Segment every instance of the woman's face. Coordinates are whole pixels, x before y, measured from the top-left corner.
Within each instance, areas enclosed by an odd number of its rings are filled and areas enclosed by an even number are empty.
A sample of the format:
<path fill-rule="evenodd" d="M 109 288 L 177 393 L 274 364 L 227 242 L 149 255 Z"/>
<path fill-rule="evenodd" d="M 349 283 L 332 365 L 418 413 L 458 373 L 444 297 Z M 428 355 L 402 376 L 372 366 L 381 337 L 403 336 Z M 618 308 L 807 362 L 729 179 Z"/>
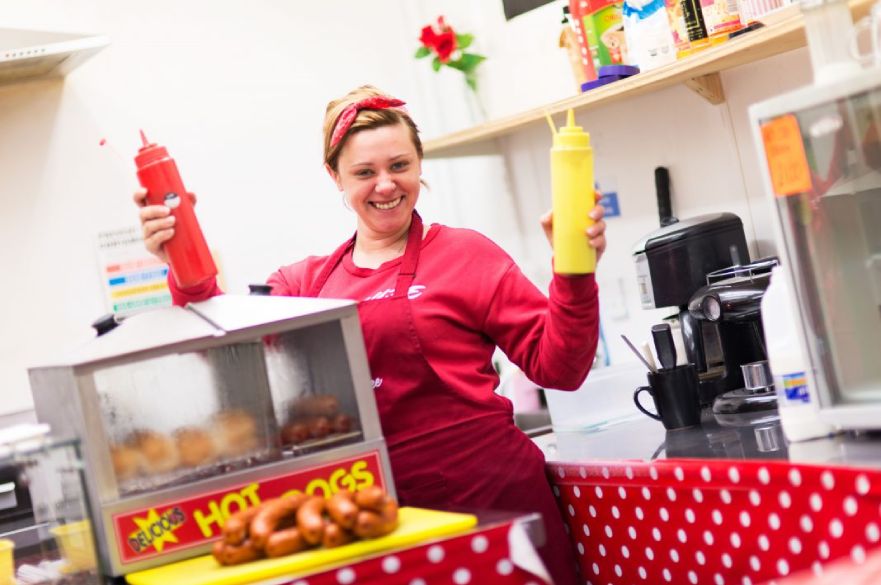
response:
<path fill-rule="evenodd" d="M 403 124 L 396 124 L 358 132 L 349 137 L 338 158 L 338 172 L 331 174 L 339 189 L 344 192 L 349 205 L 358 215 L 359 231 L 368 230 L 366 235 L 381 237 L 397 234 L 407 227 L 418 198 L 420 189 L 421 163 L 407 127 Z"/>

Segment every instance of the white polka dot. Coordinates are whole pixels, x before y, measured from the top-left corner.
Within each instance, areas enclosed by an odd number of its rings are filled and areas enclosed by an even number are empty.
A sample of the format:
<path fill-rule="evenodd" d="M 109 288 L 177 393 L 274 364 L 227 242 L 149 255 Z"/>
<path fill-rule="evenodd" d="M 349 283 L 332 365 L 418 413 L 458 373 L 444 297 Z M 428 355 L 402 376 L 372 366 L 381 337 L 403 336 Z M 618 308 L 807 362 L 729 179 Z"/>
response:
<path fill-rule="evenodd" d="M 670 582 L 672 578 L 671 572 L 666 568 L 664 568 L 662 572 L 663 577 L 665 581 Z"/>
<path fill-rule="evenodd" d="M 701 478 L 706 482 L 707 482 L 711 481 L 712 477 L 711 472 L 709 468 L 705 466 L 703 466 L 700 471 Z"/>
<path fill-rule="evenodd" d="M 693 492 L 693 497 L 696 502 L 698 503 L 702 503 L 704 498 L 703 499 L 703 494 L 701 490 L 697 488 L 694 488 L 692 494 Z"/>
<path fill-rule="evenodd" d="M 626 476 L 628 480 L 632 480 L 634 477 L 634 473 L 631 467 L 626 465 L 625 470 L 625 476 Z"/>
<path fill-rule="evenodd" d="M 580 475 L 582 479 L 586 479 L 587 475 L 587 472 L 585 468 L 584 467 L 580 467 L 579 470 L 579 475 Z"/>
<path fill-rule="evenodd" d="M 635 509 L 635 513 L 636 517 L 640 520 L 644 520 L 644 513 L 641 507 L 637 506 Z"/>
<path fill-rule="evenodd" d="M 585 549 L 583 543 L 579 542 L 578 541 L 577 548 L 579 554 L 583 556 L 584 554 Z"/>
<path fill-rule="evenodd" d="M 679 529 L 677 532 L 677 537 L 679 541 L 683 543 L 687 542 L 687 535 L 684 529 Z"/>
<path fill-rule="evenodd" d="M 644 499 L 648 501 L 649 500 L 651 499 L 651 495 L 650 491 L 647 487 L 643 487 L 641 491 L 642 491 L 642 495 Z"/>
<path fill-rule="evenodd" d="M 731 533 L 730 540 L 732 545 L 735 549 L 740 548 L 742 542 L 741 538 L 738 533 L 734 532 Z"/>
<path fill-rule="evenodd" d="M 760 561 L 758 557 L 754 555 L 751 555 L 749 561 L 750 565 L 754 572 L 755 571 L 759 571 L 761 567 L 761 565 Z"/>
<path fill-rule="evenodd" d="M 626 545 L 622 545 L 621 550 L 622 555 L 625 559 L 630 557 L 630 553 L 629 549 Z"/>
<path fill-rule="evenodd" d="M 766 467 L 761 467 L 758 472 L 758 479 L 762 484 L 767 485 L 770 481 L 770 473 Z"/>
<path fill-rule="evenodd" d="M 611 526 L 607 525 L 606 524 L 604 531 L 607 537 L 612 538 L 613 534 L 613 532 Z"/>
<path fill-rule="evenodd" d="M 770 543 L 768 537 L 763 534 L 759 536 L 758 541 L 759 548 L 764 551 L 768 551 L 770 548 Z"/>
<path fill-rule="evenodd" d="M 818 546 L 818 552 L 819 556 L 823 559 L 828 559 L 830 555 L 830 547 L 825 541 L 821 541 Z"/>
<path fill-rule="evenodd" d="M 649 469 L 649 474 L 652 480 L 658 480 L 659 476 L 657 469 L 655 466 L 650 466 Z"/>
<path fill-rule="evenodd" d="M 696 519 L 695 513 L 694 513 L 692 509 L 688 508 L 685 512 L 685 517 L 688 523 L 695 523 Z"/>
<path fill-rule="evenodd" d="M 615 572 L 618 577 L 621 577 L 623 573 L 622 569 L 621 569 L 620 565 L 616 564 L 615 563 L 614 570 Z"/>
<path fill-rule="evenodd" d="M 587 524 L 583 524 L 582 529 L 582 530 L 585 535 L 586 536 L 590 536 L 590 530 Z"/>
<path fill-rule="evenodd" d="M 723 489 L 721 490 L 720 491 L 720 497 L 722 501 L 726 504 L 730 504 L 732 500 L 730 493 L 727 489 Z"/>
<path fill-rule="evenodd" d="M 833 475 L 830 471 L 826 470 L 821 475 L 821 482 L 824 488 L 828 490 L 832 490 L 835 485 L 835 480 Z"/>
<path fill-rule="evenodd" d="M 680 482 L 684 480 L 684 472 L 682 468 L 677 466 L 674 470 L 674 474 L 676 478 Z"/>
<path fill-rule="evenodd" d="M 865 495 L 869 492 L 870 488 L 870 483 L 868 479 L 865 475 L 861 474 L 857 477 L 855 486 L 856 490 L 859 495 Z"/>
<path fill-rule="evenodd" d="M 787 575 L 790 571 L 788 562 L 784 559 L 779 559 L 777 563 L 777 570 L 780 575 L 783 576 Z"/>
<path fill-rule="evenodd" d="M 560 478 L 565 478 L 565 471 L 562 469 L 564 468 L 558 468 L 558 474 Z"/>
<path fill-rule="evenodd" d="M 588 510 L 590 516 L 595 518 L 597 517 L 597 513 L 596 509 L 593 505 L 589 505 Z"/>
<path fill-rule="evenodd" d="M 396 573 L 400 569 L 401 565 L 400 559 L 393 555 L 391 555 L 384 558 L 382 564 L 383 571 L 390 574 Z"/>
<path fill-rule="evenodd" d="M 756 490 L 750 490 L 749 494 L 749 498 L 750 502 L 753 506 L 759 506 L 761 503 L 761 498 L 759 494 Z"/>
<path fill-rule="evenodd" d="M 611 511 L 612 514 L 615 519 L 619 519 L 621 515 L 619 508 L 616 506 L 612 506 Z"/>
<path fill-rule="evenodd" d="M 671 549 L 669 553 L 669 555 L 671 559 L 674 563 L 678 563 L 679 561 L 679 554 L 677 550 L 675 549 Z"/>
<path fill-rule="evenodd" d="M 600 544 L 598 548 L 599 551 L 601 556 L 605 557 L 607 554 L 606 548 L 605 548 L 604 544 Z"/>
<path fill-rule="evenodd" d="M 752 585 L 752 583 L 751 579 L 747 576 L 743 576 L 742 581 L 742 585 Z"/>
<path fill-rule="evenodd" d="M 725 581 L 721 574 L 717 573 L 714 576 L 714 583 L 717 585 L 724 585 Z"/>
<path fill-rule="evenodd" d="M 781 527 L 781 522 L 778 514 L 773 512 L 769 514 L 768 521 L 769 527 L 773 530 L 777 530 Z"/>
<path fill-rule="evenodd" d="M 601 487 L 600 486 L 596 486 L 594 492 L 595 490 L 595 494 L 598 499 L 602 499 L 603 497 L 603 491 Z"/>
<path fill-rule="evenodd" d="M 778 499 L 779 503 L 782 508 L 787 509 L 791 506 L 791 497 L 787 491 L 782 490 L 779 495 Z"/>
<path fill-rule="evenodd" d="M 840 520 L 834 518 L 829 525 L 829 531 L 830 535 L 834 538 L 840 538 L 843 533 L 843 526 Z"/>
<path fill-rule="evenodd" d="M 749 513 L 745 511 L 741 511 L 739 518 L 741 525 L 745 527 L 749 527 L 751 522 L 751 519 Z"/>
<path fill-rule="evenodd" d="M 597 563 L 593 563 L 592 565 L 592 569 L 595 575 L 598 575 L 600 570 L 600 569 Z"/>
<path fill-rule="evenodd" d="M 604 466 L 601 470 L 602 475 L 605 479 L 609 479 L 610 475 L 610 472 L 608 468 Z"/>
<path fill-rule="evenodd" d="M 555 496 L 558 497 L 560 496 L 560 491 L 557 485 L 553 486 L 553 491 Z"/>
<path fill-rule="evenodd" d="M 341 585 L 348 585 L 354 582 L 356 578 L 355 570 L 347 567 L 339 570 L 336 575 L 337 582 Z"/>
<path fill-rule="evenodd" d="M 812 532 L 813 528 L 813 522 L 810 516 L 805 514 L 800 517 L 800 526 L 802 530 L 807 533 Z"/>
<path fill-rule="evenodd" d="M 654 558 L 654 553 L 652 548 L 650 547 L 646 547 L 645 550 L 645 555 L 649 560 L 653 560 Z"/>
<path fill-rule="evenodd" d="M 641 579 L 645 580 L 647 577 L 647 573 L 644 567 L 640 566 L 638 568 L 638 575 L 639 573 Z"/>
<path fill-rule="evenodd" d="M 800 471 L 796 468 L 791 468 L 788 475 L 790 484 L 794 487 L 800 486 L 802 482 Z"/>
<path fill-rule="evenodd" d="M 864 548 L 859 545 L 855 545 L 851 551 L 851 559 L 857 564 L 863 564 L 866 559 L 866 553 Z"/>
<path fill-rule="evenodd" d="M 733 561 L 731 556 L 727 553 L 723 553 L 721 557 L 721 558 L 723 565 L 727 568 L 731 568 L 733 564 Z"/>
<path fill-rule="evenodd" d="M 722 524 L 723 518 L 721 512 L 718 510 L 714 509 L 711 515 L 712 519 L 715 524 L 720 525 Z"/>
<path fill-rule="evenodd" d="M 849 516 L 853 516 L 857 513 L 858 505 L 856 500 L 853 496 L 848 496 L 844 501 L 844 509 L 845 513 Z"/>
<path fill-rule="evenodd" d="M 865 531 L 867 540 L 873 543 L 877 542 L 881 536 L 881 531 L 876 523 L 872 522 L 867 525 Z"/>
<path fill-rule="evenodd" d="M 656 527 L 652 529 L 652 535 L 655 541 L 660 541 L 661 537 L 661 535 L 660 530 Z"/>
<path fill-rule="evenodd" d="M 410 581 L 409 585 L 427 585 L 426 581 L 425 580 L 420 578 L 417 578 Z"/>
<path fill-rule="evenodd" d="M 577 499 L 581 497 L 581 491 L 579 487 L 580 486 L 574 486 L 573 491 L 573 492 Z"/>
<path fill-rule="evenodd" d="M 443 548 L 439 545 L 433 545 L 428 549 L 427 553 L 427 557 L 430 562 L 435 563 L 439 563 L 443 560 L 445 556 L 445 552 Z"/>
<path fill-rule="evenodd" d="M 811 566 L 812 570 L 815 575 L 819 576 L 823 574 L 823 568 L 822 564 L 818 561 L 814 561 Z"/>
<path fill-rule="evenodd" d="M 706 558 L 703 552 L 701 551 L 697 551 L 695 555 L 696 561 L 697 561 L 699 565 L 704 565 L 706 562 Z"/>
<path fill-rule="evenodd" d="M 667 522 L 669 519 L 669 513 L 665 507 L 661 507 L 659 510 L 659 515 L 662 521 Z"/>
<path fill-rule="evenodd" d="M 628 526 L 628 533 L 630 537 L 630 538 L 635 540 L 637 537 L 637 533 L 634 527 L 630 526 L 629 528 Z"/>
<path fill-rule="evenodd" d="M 567 508 L 569 515 L 574 517 L 575 513 L 575 510 L 573 505 L 571 504 L 569 504 Z"/>
<path fill-rule="evenodd" d="M 791 537 L 788 542 L 789 550 L 794 554 L 800 554 L 802 550 L 802 543 L 798 537 Z"/>
<path fill-rule="evenodd" d="M 698 583 L 698 579 L 696 573 L 693 571 L 688 571 L 688 578 L 691 583 L 696 585 Z"/>
<path fill-rule="evenodd" d="M 823 501 L 819 494 L 813 492 L 809 499 L 809 503 L 812 510 L 818 512 L 822 509 L 823 505 Z"/>
<path fill-rule="evenodd" d="M 627 493 L 624 487 L 618 487 L 618 492 L 620 499 L 624 500 L 627 499 Z"/>
<path fill-rule="evenodd" d="M 739 470 L 735 467 L 731 467 L 728 471 L 729 480 L 733 483 L 739 483 L 740 479 L 740 475 Z"/>
<path fill-rule="evenodd" d="M 508 559 L 501 559 L 496 565 L 496 572 L 501 575 L 505 576 L 509 575 L 513 572 L 514 568 L 513 563 Z M 595 571 L 598 575 L 598 567 L 594 563 Z"/>
<path fill-rule="evenodd" d="M 703 538 L 705 543 L 710 546 L 712 546 L 714 541 L 714 537 L 712 533 L 708 530 L 705 530 L 703 534 Z"/>
<path fill-rule="evenodd" d="M 675 490 L 671 487 L 667 488 L 667 497 L 671 502 L 675 502 L 677 498 Z"/>

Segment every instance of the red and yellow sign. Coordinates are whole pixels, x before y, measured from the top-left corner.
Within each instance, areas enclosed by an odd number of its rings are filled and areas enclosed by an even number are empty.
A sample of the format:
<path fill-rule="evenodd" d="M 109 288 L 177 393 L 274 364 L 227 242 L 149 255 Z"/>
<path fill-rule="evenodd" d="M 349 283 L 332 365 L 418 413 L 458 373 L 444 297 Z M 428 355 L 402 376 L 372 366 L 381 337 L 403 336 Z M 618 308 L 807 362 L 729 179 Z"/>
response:
<path fill-rule="evenodd" d="M 257 505 L 265 500 L 299 492 L 329 496 L 341 490 L 356 491 L 375 484 L 386 488 L 378 451 L 316 467 L 296 471 L 287 475 L 244 484 L 218 491 L 114 516 L 113 521 L 120 558 L 123 564 L 142 560 L 204 544 L 217 538 L 226 519 L 232 514 L 244 508 Z"/>

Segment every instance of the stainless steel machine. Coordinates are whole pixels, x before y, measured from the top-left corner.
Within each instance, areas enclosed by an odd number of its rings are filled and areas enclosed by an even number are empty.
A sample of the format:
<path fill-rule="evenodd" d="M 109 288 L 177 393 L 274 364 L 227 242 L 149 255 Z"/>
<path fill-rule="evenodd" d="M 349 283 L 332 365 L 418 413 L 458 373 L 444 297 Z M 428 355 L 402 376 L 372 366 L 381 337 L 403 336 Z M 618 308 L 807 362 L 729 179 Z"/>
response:
<path fill-rule="evenodd" d="M 88 500 L 94 512 L 94 525 L 100 558 L 107 574 L 120 575 L 208 552 L 225 518 L 237 510 L 292 491 L 329 495 L 343 488 L 354 491 L 376 483 L 395 495 L 388 457 L 379 422 L 356 306 L 352 301 L 281 297 L 223 295 L 200 303 L 157 310 L 132 317 L 53 364 L 28 370 L 38 419 L 51 425 L 55 436 L 81 438 Z"/>

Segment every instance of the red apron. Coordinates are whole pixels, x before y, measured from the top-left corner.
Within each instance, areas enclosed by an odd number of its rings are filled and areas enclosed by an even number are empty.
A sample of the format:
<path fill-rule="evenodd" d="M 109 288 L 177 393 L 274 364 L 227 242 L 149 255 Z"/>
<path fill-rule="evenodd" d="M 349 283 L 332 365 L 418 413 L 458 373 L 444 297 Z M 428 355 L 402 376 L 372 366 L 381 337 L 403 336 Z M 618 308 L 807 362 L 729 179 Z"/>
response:
<path fill-rule="evenodd" d="M 511 413 L 503 411 L 461 423 L 457 415 L 473 415 L 466 401 L 439 377 L 424 356 L 412 315 L 408 291 L 414 279 L 421 249 L 423 222 L 414 210 L 404 255 L 397 275 L 394 296 L 387 298 L 359 302 L 358 309 L 372 376 L 382 375 L 383 383 L 375 392 L 383 433 L 388 445 L 395 485 L 401 504 L 422 507 L 491 509 L 542 513 L 548 542 L 539 551 L 556 584 L 576 583 L 574 557 L 571 544 L 545 474 L 543 453 L 514 425 Z M 354 245 L 354 237 L 333 253 L 307 296 L 318 297 L 329 276 Z M 413 436 L 414 425 L 433 431 Z"/>

